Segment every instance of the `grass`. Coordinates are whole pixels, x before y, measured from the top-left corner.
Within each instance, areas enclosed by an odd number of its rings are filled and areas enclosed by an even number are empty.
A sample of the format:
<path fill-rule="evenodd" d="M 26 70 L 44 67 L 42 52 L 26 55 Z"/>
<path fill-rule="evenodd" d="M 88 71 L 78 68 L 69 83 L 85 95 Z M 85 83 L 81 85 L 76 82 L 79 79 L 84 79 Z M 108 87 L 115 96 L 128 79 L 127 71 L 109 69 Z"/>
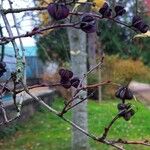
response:
<path fill-rule="evenodd" d="M 0 149 L 3 150 L 71 150 L 71 132 L 72 128 L 66 123 L 52 114 L 45 110 L 41 108 L 29 121 L 11 128 L 6 132 L 4 137 L 0 141 Z M 129 121 L 125 121 L 122 119 L 118 120 L 113 126 L 111 131 L 109 134 L 109 138 L 113 139 L 120 138 L 134 140 L 139 140 L 150 139 L 150 110 L 143 105 L 139 103 L 134 103 L 135 107 L 136 107 L 137 111 L 134 117 Z M 117 112 L 116 106 L 118 99 L 113 101 L 109 101 L 101 102 L 100 104 L 93 101 L 88 101 L 89 127 L 90 132 L 95 133 L 98 137 L 102 132 L 103 130 Z M 91 140 L 89 140 L 90 144 L 91 150 L 112 150 L 113 148 L 109 146 L 104 145 Z M 142 146 L 126 146 L 126 150 L 150 150 L 149 148 Z M 61 98 L 57 98 L 53 105 L 53 107 L 59 110 L 63 107 Z M 67 113 L 66 117 L 71 118 L 71 113 Z"/>

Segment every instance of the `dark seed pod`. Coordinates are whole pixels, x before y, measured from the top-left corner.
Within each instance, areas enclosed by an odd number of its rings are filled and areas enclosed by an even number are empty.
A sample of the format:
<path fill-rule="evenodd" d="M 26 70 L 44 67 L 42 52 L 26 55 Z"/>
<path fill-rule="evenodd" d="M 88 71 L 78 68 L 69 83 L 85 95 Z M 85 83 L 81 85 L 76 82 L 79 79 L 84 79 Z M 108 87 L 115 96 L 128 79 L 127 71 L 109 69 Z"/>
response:
<path fill-rule="evenodd" d="M 6 67 L 6 63 L 4 62 L 0 62 L 0 77 L 6 72 L 6 68 L 4 67 Z"/>
<path fill-rule="evenodd" d="M 71 86 L 71 82 L 68 80 L 61 79 L 60 82 L 63 87 L 67 89 L 69 89 Z"/>
<path fill-rule="evenodd" d="M 65 69 L 60 69 L 59 72 L 59 74 L 61 77 L 62 78 L 65 80 L 67 80 L 73 77 L 73 72 L 69 70 Z"/>
<path fill-rule="evenodd" d="M 64 76 L 65 72 L 65 69 L 60 69 L 59 71 L 59 75 L 62 76 Z"/>
<path fill-rule="evenodd" d="M 66 5 L 65 5 L 61 3 L 50 3 L 47 8 L 47 10 L 51 17 L 52 16 L 55 20 L 59 20 L 67 18 L 67 17 L 69 14 L 69 10 Z"/>
<path fill-rule="evenodd" d="M 116 16 L 121 16 L 126 13 L 126 11 L 123 6 L 117 5 L 116 7 L 115 5 L 115 10 Z"/>
<path fill-rule="evenodd" d="M 140 32 L 145 33 L 149 30 L 149 26 L 143 22 L 145 21 L 141 20 L 143 19 L 138 16 L 134 16 L 132 20 L 132 26 L 139 30 Z"/>
<path fill-rule="evenodd" d="M 129 100 L 133 99 L 133 94 L 131 90 L 127 87 L 123 87 L 125 86 L 121 87 L 116 91 L 115 95 L 116 97 L 121 99 L 122 100 L 128 99 Z"/>
<path fill-rule="evenodd" d="M 71 83 L 69 82 L 65 83 L 67 84 L 62 84 L 63 87 L 67 89 L 69 89 L 71 87 Z"/>
<path fill-rule="evenodd" d="M 137 27 L 136 25 L 139 23 L 143 22 L 141 17 L 137 16 L 134 16 L 132 20 L 132 26 Z"/>
<path fill-rule="evenodd" d="M 81 30 L 82 30 L 87 33 L 91 33 L 96 32 L 96 21 L 94 17 L 89 14 L 84 15 L 81 19 L 81 23 L 80 26 Z"/>
<path fill-rule="evenodd" d="M 127 111 L 123 117 L 126 121 L 129 121 L 131 117 L 135 114 L 135 111 L 133 109 L 129 109 L 131 110 Z"/>
<path fill-rule="evenodd" d="M 128 88 L 127 87 L 126 94 L 126 99 L 130 100 L 133 99 L 133 95 L 132 91 Z"/>
<path fill-rule="evenodd" d="M 123 103 L 119 103 L 117 106 L 118 110 L 122 110 L 126 109 L 127 110 L 131 108 L 131 104 L 129 103 L 125 104 Z"/>
<path fill-rule="evenodd" d="M 80 80 L 78 77 L 75 77 L 70 80 L 72 86 L 76 88 L 79 86 Z"/>
<path fill-rule="evenodd" d="M 99 12 L 102 16 L 104 18 L 110 17 L 112 12 L 112 11 L 109 6 L 108 3 L 105 2 L 102 8 L 100 8 Z"/>
<path fill-rule="evenodd" d="M 146 33 L 149 29 L 149 26 L 145 24 L 142 24 L 139 29 L 142 33 Z"/>
<path fill-rule="evenodd" d="M 120 117 L 124 117 L 127 111 L 128 110 L 124 109 L 119 111 L 119 115 Z"/>
<path fill-rule="evenodd" d="M 120 92 L 120 99 L 125 100 L 126 98 L 126 93 L 127 89 L 125 88 L 123 88 Z"/>
<path fill-rule="evenodd" d="M 125 87 L 122 86 L 118 88 L 115 94 L 116 97 L 119 98 L 120 98 L 120 93 L 123 89 Z"/>
<path fill-rule="evenodd" d="M 118 110 L 121 111 L 126 109 L 126 104 L 119 103 L 117 106 Z"/>

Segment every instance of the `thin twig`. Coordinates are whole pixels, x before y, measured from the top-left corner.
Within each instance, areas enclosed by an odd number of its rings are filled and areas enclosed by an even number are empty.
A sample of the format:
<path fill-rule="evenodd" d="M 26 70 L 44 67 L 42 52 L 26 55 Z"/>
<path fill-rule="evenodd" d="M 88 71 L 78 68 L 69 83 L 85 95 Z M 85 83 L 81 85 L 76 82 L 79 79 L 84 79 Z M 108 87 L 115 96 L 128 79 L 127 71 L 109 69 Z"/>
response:
<path fill-rule="evenodd" d="M 47 10 L 47 8 L 48 4 L 47 6 L 43 7 L 42 6 L 38 7 L 23 8 L 18 9 L 14 9 L 10 8 L 11 9 L 5 9 L 1 8 L 0 11 L 3 11 L 4 14 L 13 13 L 19 13 L 27 11 L 38 11 Z M 94 5 L 94 3 L 92 2 L 80 2 L 76 1 L 75 3 L 83 4 L 87 3 L 86 4 Z M 67 2 L 69 3 L 67 3 L 65 4 L 69 5 L 73 2 Z"/>
<path fill-rule="evenodd" d="M 31 37 L 37 34 L 41 34 L 42 32 L 52 29 L 57 28 L 72 27 L 77 28 L 79 27 L 75 27 L 80 23 L 78 21 L 77 23 L 71 24 L 72 23 L 68 24 L 62 24 L 52 25 L 51 27 L 51 25 L 41 29 L 37 29 L 36 31 L 27 32 L 26 34 L 17 35 L 17 36 L 4 37 L 0 38 L 0 41 L 3 41 L 1 42 L 5 41 L 7 42 L 7 43 L 19 38 Z M 2 43 L 0 42 L 0 44 Z"/>
<path fill-rule="evenodd" d="M 54 84 L 39 84 L 31 86 L 28 86 L 28 89 L 31 89 L 43 87 L 50 87 L 61 86 L 61 84 L 60 83 L 56 83 Z M 18 94 L 24 91 L 24 88 L 18 90 L 16 90 L 16 94 Z"/>
<path fill-rule="evenodd" d="M 88 75 L 92 72 L 99 67 L 101 68 L 103 63 L 104 57 L 102 57 L 100 62 L 95 66 L 89 70 L 86 74 L 83 75 L 82 79 L 81 79 L 79 84 L 75 92 L 75 95 L 77 95 L 80 91 L 84 89 L 84 90 L 87 88 L 83 87 L 82 86 L 83 82 Z"/>
<path fill-rule="evenodd" d="M 10 40 L 11 39 L 15 36 L 13 36 L 13 31 L 12 33 L 11 27 L 7 18 L 3 12 L 1 10 L 2 6 L 0 4 L 0 11 L 5 24 L 7 32 L 8 32 L 9 36 Z M 15 53 L 15 55 L 16 59 L 19 55 L 19 50 L 15 41 L 13 40 L 11 40 Z"/>
<path fill-rule="evenodd" d="M 108 85 L 106 84 L 111 84 L 111 81 L 109 80 L 107 81 L 101 82 L 96 84 L 88 85 L 84 87 L 80 88 L 83 90 L 90 89 L 98 88 L 99 86 Z"/>
<path fill-rule="evenodd" d="M 6 111 L 2 102 L 1 101 L 0 107 L 2 111 L 4 120 L 4 123 L 7 123 L 8 121 L 7 115 Z"/>
<path fill-rule="evenodd" d="M 2 10 L 4 14 L 13 13 L 19 13 L 28 11 L 32 11 L 37 10 L 38 11 L 45 10 L 48 8 L 46 7 L 29 7 L 31 8 L 27 8 L 13 9 L 9 8 L 11 9 L 0 9 L 1 12 Z"/>
<path fill-rule="evenodd" d="M 71 100 L 68 101 L 65 105 L 60 114 L 60 115 L 64 115 L 62 114 L 66 113 L 66 110 L 69 105 L 76 99 L 80 97 L 77 95 L 73 97 L 72 96 Z"/>
<path fill-rule="evenodd" d="M 150 146 L 150 142 L 148 140 L 142 141 L 128 141 L 121 139 L 119 139 L 115 141 L 111 141 L 112 143 L 117 144 L 125 144 L 130 145 L 128 144 L 133 145 L 142 145 L 150 147 L 148 146 Z"/>
<path fill-rule="evenodd" d="M 7 43 L 15 39 L 20 38 L 28 37 L 32 37 L 33 35 L 40 34 L 44 31 L 45 31 L 55 28 L 61 28 L 68 27 L 79 28 L 75 25 L 77 25 L 81 22 L 79 22 L 75 24 L 61 24 L 52 26 L 48 26 L 42 29 L 37 29 L 39 30 L 32 32 L 34 31 L 28 32 L 25 34 L 19 35 L 21 36 L 16 36 L 4 37 L 0 38 L 1 41 L 0 44 L 4 44 L 4 41 Z M 107 19 L 115 22 L 119 24 L 129 28 L 135 31 L 136 32 L 138 31 L 132 27 L 132 26 L 118 20 L 117 20 L 114 18 L 108 17 L 110 18 L 105 18 Z M 82 15 L 85 13 L 81 12 L 76 12 L 74 13 L 72 12 L 69 14 L 74 15 Z M 92 16 L 99 19 L 103 19 L 100 15 L 94 14 L 91 13 Z M 2 12 L 4 14 L 2 10 L 4 9 L 0 9 Z M 25 11 L 27 9 L 21 9 Z M 37 6 L 36 8 L 38 9 Z M 34 7 L 33 9 L 35 9 Z M 27 10 L 29 10 L 28 8 Z"/>
<path fill-rule="evenodd" d="M 0 85 L 2 86 L 2 89 L 0 91 L 0 95 L 5 94 L 3 92 L 5 88 L 9 90 L 11 90 L 7 87 L 6 86 L 12 78 L 11 76 L 10 78 L 5 81 L 4 85 Z"/>
<path fill-rule="evenodd" d="M 95 91 L 91 93 L 86 97 L 82 99 L 80 99 L 82 100 L 78 102 L 71 106 L 67 109 L 66 108 L 66 112 L 78 105 L 86 100 L 92 96 L 95 92 Z"/>
<path fill-rule="evenodd" d="M 112 119 L 112 120 L 107 127 L 105 127 L 103 135 L 99 138 L 101 139 L 105 139 L 107 136 L 112 126 L 116 121 L 116 120 L 120 118 L 120 114 L 124 112 L 124 110 L 120 112 Z"/>

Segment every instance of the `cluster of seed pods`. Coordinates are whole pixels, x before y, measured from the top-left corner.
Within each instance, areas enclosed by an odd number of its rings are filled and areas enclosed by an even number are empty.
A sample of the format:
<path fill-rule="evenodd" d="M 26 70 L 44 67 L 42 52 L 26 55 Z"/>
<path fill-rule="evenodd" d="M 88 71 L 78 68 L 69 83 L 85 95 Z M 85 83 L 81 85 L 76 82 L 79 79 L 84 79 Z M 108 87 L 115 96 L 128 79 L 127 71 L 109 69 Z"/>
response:
<path fill-rule="evenodd" d="M 130 120 L 130 119 L 135 113 L 134 109 L 133 109 L 131 104 L 129 103 L 124 103 L 128 100 L 132 100 L 133 98 L 133 94 L 131 90 L 126 86 L 122 86 L 118 88 L 115 94 L 115 96 L 121 100 L 122 102 L 118 104 L 117 109 L 118 107 L 119 112 L 121 112 L 120 115 L 122 117 L 127 121 Z"/>
<path fill-rule="evenodd" d="M 63 87 L 67 89 L 71 88 L 72 85 L 75 89 L 76 88 L 78 87 L 80 83 L 80 79 L 77 77 L 73 77 L 73 72 L 69 70 L 65 69 L 60 69 L 59 72 L 60 78 L 61 76 L 60 83 Z"/>
<path fill-rule="evenodd" d="M 63 3 L 50 3 L 47 8 L 48 12 L 52 18 L 53 18 L 58 21 L 67 18 L 69 16 L 69 12 L 70 12 L 69 8 Z M 125 8 L 124 7 L 120 5 L 116 5 L 114 8 L 115 16 L 111 16 L 113 15 L 112 10 L 107 2 L 105 2 L 103 6 L 99 9 L 99 14 L 100 14 L 102 18 L 108 18 L 113 17 L 113 18 L 124 15 L 126 12 Z M 96 18 L 91 15 L 93 14 L 89 13 L 85 13 L 81 18 L 80 29 L 87 33 L 97 32 L 96 31 Z M 146 33 L 148 31 L 149 27 L 139 16 L 135 16 L 132 18 L 132 22 L 131 26 L 139 31 L 143 33 Z"/>

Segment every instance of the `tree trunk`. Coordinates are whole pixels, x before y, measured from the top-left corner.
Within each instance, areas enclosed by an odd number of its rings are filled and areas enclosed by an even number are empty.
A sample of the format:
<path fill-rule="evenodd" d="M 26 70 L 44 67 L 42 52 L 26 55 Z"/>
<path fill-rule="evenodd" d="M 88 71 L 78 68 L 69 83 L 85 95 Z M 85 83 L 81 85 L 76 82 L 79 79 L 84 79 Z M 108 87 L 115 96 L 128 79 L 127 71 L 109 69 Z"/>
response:
<path fill-rule="evenodd" d="M 92 33 L 87 34 L 87 42 L 88 56 L 89 69 L 93 68 L 96 64 L 96 55 L 97 41 L 97 36 L 96 32 Z"/>
<path fill-rule="evenodd" d="M 102 46 L 100 38 L 98 41 L 97 39 L 97 44 L 98 54 L 98 58 L 100 58 L 101 59 L 104 55 L 104 51 L 103 53 Z M 100 85 L 98 88 L 99 98 L 99 102 L 103 101 L 102 100 L 102 88 Z M 102 74 L 101 69 L 99 66 L 98 71 L 98 78 L 99 82 L 102 82 L 102 77 L 101 72 Z"/>
<path fill-rule="evenodd" d="M 99 97 L 98 95 L 99 99 L 99 102 L 103 101 L 102 100 L 102 90 L 101 86 L 98 87 L 98 91 Z M 99 82 L 102 82 L 101 71 L 100 67 L 99 69 L 98 67 L 98 78 Z"/>
<path fill-rule="evenodd" d="M 88 55 L 88 59 L 89 69 L 92 69 L 96 64 L 96 51 L 100 51 L 99 52 L 98 54 L 100 58 L 101 56 L 101 46 L 99 42 L 98 44 L 98 40 L 97 33 L 95 32 L 93 33 L 91 33 L 87 35 L 87 43 Z M 101 86 L 99 86 L 98 91 L 98 97 L 99 103 L 102 99 L 102 93 Z M 98 68 L 98 75 L 97 77 L 99 82 L 101 82 L 101 70 L 102 69 Z M 95 72 L 96 74 L 96 69 Z"/>
<path fill-rule="evenodd" d="M 75 74 L 77 76 L 81 78 L 83 75 L 83 74 L 87 72 L 87 63 L 86 44 L 86 35 L 83 31 L 76 29 L 68 29 L 68 34 L 70 46 L 71 62 L 72 70 Z M 76 106 L 73 110 L 72 116 L 73 118 L 73 122 L 82 128 L 87 131 L 88 130 L 87 115 L 87 103 L 86 101 Z M 72 133 L 72 150 L 86 150 L 89 148 L 88 141 L 88 137 L 79 131 L 77 129 L 73 128 Z M 84 92 L 80 92 L 80 96 L 84 98 L 85 96 L 86 98 L 87 93 L 85 90 Z M 85 84 L 86 84 L 86 80 L 82 83 Z M 76 102 L 80 100 L 78 99 L 74 100 L 76 101 Z"/>

